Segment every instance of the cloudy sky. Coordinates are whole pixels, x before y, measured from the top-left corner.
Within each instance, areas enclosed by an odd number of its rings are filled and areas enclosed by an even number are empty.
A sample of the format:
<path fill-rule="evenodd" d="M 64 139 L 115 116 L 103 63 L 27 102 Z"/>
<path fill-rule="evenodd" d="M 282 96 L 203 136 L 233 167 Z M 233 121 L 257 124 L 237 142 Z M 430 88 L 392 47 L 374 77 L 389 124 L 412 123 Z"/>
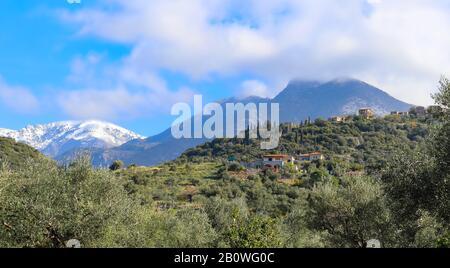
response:
<path fill-rule="evenodd" d="M 114 122 L 144 135 L 152 135 L 166 128 L 174 118 L 169 113 L 172 104 L 181 101 L 191 101 L 193 93 L 203 94 L 206 102 L 228 97 L 255 95 L 273 97 L 292 79 L 325 80 L 340 77 L 354 77 L 368 82 L 409 103 L 427 105 L 441 75 L 450 75 L 450 1 L 446 0 L 167 0 L 81 0 L 78 4 L 68 0 L 51 0 L 31 1 L 1 0 L 0 5 L 0 127 L 16 129 L 31 124 L 70 119 L 100 119 Z"/>

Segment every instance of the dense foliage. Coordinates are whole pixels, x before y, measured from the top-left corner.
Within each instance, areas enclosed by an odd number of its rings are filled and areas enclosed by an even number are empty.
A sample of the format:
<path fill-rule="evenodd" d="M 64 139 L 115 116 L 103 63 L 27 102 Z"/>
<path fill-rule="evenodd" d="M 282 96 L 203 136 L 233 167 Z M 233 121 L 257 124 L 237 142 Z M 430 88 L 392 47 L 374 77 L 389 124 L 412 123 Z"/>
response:
<path fill-rule="evenodd" d="M 258 159 L 267 152 L 259 150 L 259 140 L 241 139 L 218 139 L 188 151 L 177 160 L 155 167 L 124 166 L 118 161 L 109 169 L 93 169 L 88 158 L 81 158 L 68 166 L 61 167 L 50 161 L 42 161 L 42 157 L 28 157 L 24 160 L 15 158 L 36 153 L 23 151 L 11 154 L 11 149 L 1 151 L 5 163 L 0 170 L 0 247 L 64 247 L 68 239 L 78 239 L 84 247 L 365 247 L 369 239 L 378 239 L 384 247 L 450 247 L 450 82 L 442 78 L 439 92 L 434 97 L 439 108 L 426 116 L 390 116 L 371 120 L 355 117 L 344 123 L 336 123 L 320 120 L 298 126 L 284 125 L 281 143 L 275 153 L 299 154 L 320 150 L 326 156 L 325 160 L 300 163 L 300 170 L 288 169 L 278 173 L 268 170 L 254 170 L 245 168 L 245 164 Z"/>
<path fill-rule="evenodd" d="M 35 149 L 31 147 L 21 143 L 16 142 L 12 139 L 0 137 L 0 165 L 9 165 L 14 168 L 17 168 L 24 165 L 27 161 L 34 160 L 44 160 L 44 157 Z"/>
<path fill-rule="evenodd" d="M 227 160 L 230 156 L 241 162 L 251 162 L 261 158 L 264 154 L 273 153 L 283 153 L 295 155 L 319 151 L 326 155 L 330 165 L 339 163 L 355 169 L 364 166 L 370 171 L 385 165 L 388 157 L 401 146 L 413 150 L 429 134 L 429 126 L 436 120 L 432 117 L 401 116 L 389 116 L 368 120 L 355 116 L 344 122 L 337 123 L 318 119 L 314 122 L 295 125 L 286 124 L 282 125 L 282 135 L 279 146 L 273 151 L 260 150 L 260 140 L 248 139 L 217 139 L 187 151 L 180 157 L 179 161 L 199 162 L 204 161 L 215 161 L 219 159 Z"/>

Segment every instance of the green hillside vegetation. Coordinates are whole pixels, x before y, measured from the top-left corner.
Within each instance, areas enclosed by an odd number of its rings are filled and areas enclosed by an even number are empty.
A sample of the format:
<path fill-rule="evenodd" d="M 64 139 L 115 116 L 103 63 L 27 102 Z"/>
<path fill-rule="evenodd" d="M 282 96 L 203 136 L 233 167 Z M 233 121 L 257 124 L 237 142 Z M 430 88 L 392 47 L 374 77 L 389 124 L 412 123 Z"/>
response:
<path fill-rule="evenodd" d="M 0 137 L 0 165 L 7 165 L 11 168 L 16 169 L 24 166 L 28 161 L 37 160 L 43 160 L 46 158 L 42 154 L 35 149 L 27 145 L 20 143 L 14 141 L 13 139 Z"/>
<path fill-rule="evenodd" d="M 435 99 L 440 108 L 427 117 L 388 117 L 371 120 L 356 117 L 345 123 L 333 123 L 321 120 L 294 128 L 284 125 L 280 148 L 272 153 L 296 154 L 320 151 L 325 155 L 325 160 L 300 163 L 300 170 L 285 170 L 279 173 L 268 170 L 245 169 L 240 163 L 255 161 L 268 152 L 259 150 L 258 142 L 247 139 L 218 139 L 188 151 L 178 159 L 156 167 L 123 166 L 119 161 L 110 170 L 92 168 L 89 158 L 80 158 L 71 165 L 62 167 L 33 160 L 23 168 L 14 170 L 3 166 L 0 172 L 0 247 L 64 247 L 65 241 L 74 238 L 80 240 L 83 247 L 228 247 L 251 248 L 278 247 L 365 247 L 368 240 L 379 239 L 383 247 L 450 247 L 450 81 L 443 78 Z"/>
<path fill-rule="evenodd" d="M 273 153 L 281 153 L 296 156 L 301 154 L 319 151 L 325 155 L 326 161 L 323 163 L 332 173 L 337 166 L 360 170 L 365 167 L 367 172 L 385 165 L 391 153 L 401 147 L 413 149 L 422 142 L 429 132 L 429 126 L 434 124 L 435 119 L 428 117 L 418 118 L 414 116 L 389 116 L 368 120 L 354 115 L 348 122 L 337 123 L 319 119 L 314 122 L 292 127 L 288 124 L 282 125 L 282 136 L 279 145 L 276 150 L 269 151 L 260 149 L 260 140 L 246 139 L 217 139 L 192 149 L 187 150 L 178 160 L 178 162 L 200 162 L 220 159 L 225 160 L 232 158 L 239 162 L 247 163 L 261 159 L 263 155 Z"/>

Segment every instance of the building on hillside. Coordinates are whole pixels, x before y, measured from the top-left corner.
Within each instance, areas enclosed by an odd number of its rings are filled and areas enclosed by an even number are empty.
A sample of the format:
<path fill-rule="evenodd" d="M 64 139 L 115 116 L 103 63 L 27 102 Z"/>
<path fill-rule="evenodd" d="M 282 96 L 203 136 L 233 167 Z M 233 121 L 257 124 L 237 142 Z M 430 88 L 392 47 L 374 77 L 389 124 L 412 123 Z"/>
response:
<path fill-rule="evenodd" d="M 263 167 L 270 168 L 275 169 L 273 170 L 278 170 L 285 167 L 286 165 L 295 163 L 295 158 L 291 156 L 282 154 L 271 154 L 269 155 L 264 155 L 263 158 L 262 163 Z"/>
<path fill-rule="evenodd" d="M 411 107 L 410 113 L 418 116 L 425 116 L 427 113 L 427 111 L 425 107 L 421 106 L 417 106 L 412 108 Z"/>
<path fill-rule="evenodd" d="M 299 128 L 301 125 L 297 123 L 289 123 L 288 122 L 287 127 L 291 129 Z"/>
<path fill-rule="evenodd" d="M 302 161 L 309 161 L 324 160 L 325 158 L 323 154 L 319 152 L 312 152 L 314 153 L 303 154 L 299 155 L 299 160 Z"/>
<path fill-rule="evenodd" d="M 334 122 L 338 122 L 338 123 L 347 121 L 347 117 L 345 116 L 334 116 L 330 118 L 330 121 Z"/>
<path fill-rule="evenodd" d="M 369 119 L 374 117 L 375 115 L 374 111 L 372 109 L 368 108 L 361 108 L 363 109 L 359 109 L 358 114 L 360 116 L 366 119 Z"/>
<path fill-rule="evenodd" d="M 404 116 L 408 116 L 409 114 L 409 112 L 407 111 L 392 111 L 391 114 L 392 115 Z"/>

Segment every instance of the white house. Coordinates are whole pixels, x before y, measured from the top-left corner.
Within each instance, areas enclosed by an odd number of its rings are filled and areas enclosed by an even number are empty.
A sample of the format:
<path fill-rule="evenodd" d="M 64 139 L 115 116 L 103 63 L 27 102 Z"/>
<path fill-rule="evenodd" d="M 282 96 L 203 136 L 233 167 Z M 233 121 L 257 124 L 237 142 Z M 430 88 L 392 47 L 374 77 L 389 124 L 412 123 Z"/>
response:
<path fill-rule="evenodd" d="M 311 161 L 320 160 L 324 160 L 325 158 L 323 154 L 319 152 L 312 152 L 314 153 L 303 154 L 299 156 L 299 160 L 302 161 Z"/>
<path fill-rule="evenodd" d="M 262 163 L 264 167 L 272 168 L 276 170 L 277 170 L 284 167 L 288 164 L 292 164 L 295 162 L 295 158 L 291 156 L 287 155 L 279 154 L 273 154 L 271 155 L 265 155 L 264 154 Z"/>

